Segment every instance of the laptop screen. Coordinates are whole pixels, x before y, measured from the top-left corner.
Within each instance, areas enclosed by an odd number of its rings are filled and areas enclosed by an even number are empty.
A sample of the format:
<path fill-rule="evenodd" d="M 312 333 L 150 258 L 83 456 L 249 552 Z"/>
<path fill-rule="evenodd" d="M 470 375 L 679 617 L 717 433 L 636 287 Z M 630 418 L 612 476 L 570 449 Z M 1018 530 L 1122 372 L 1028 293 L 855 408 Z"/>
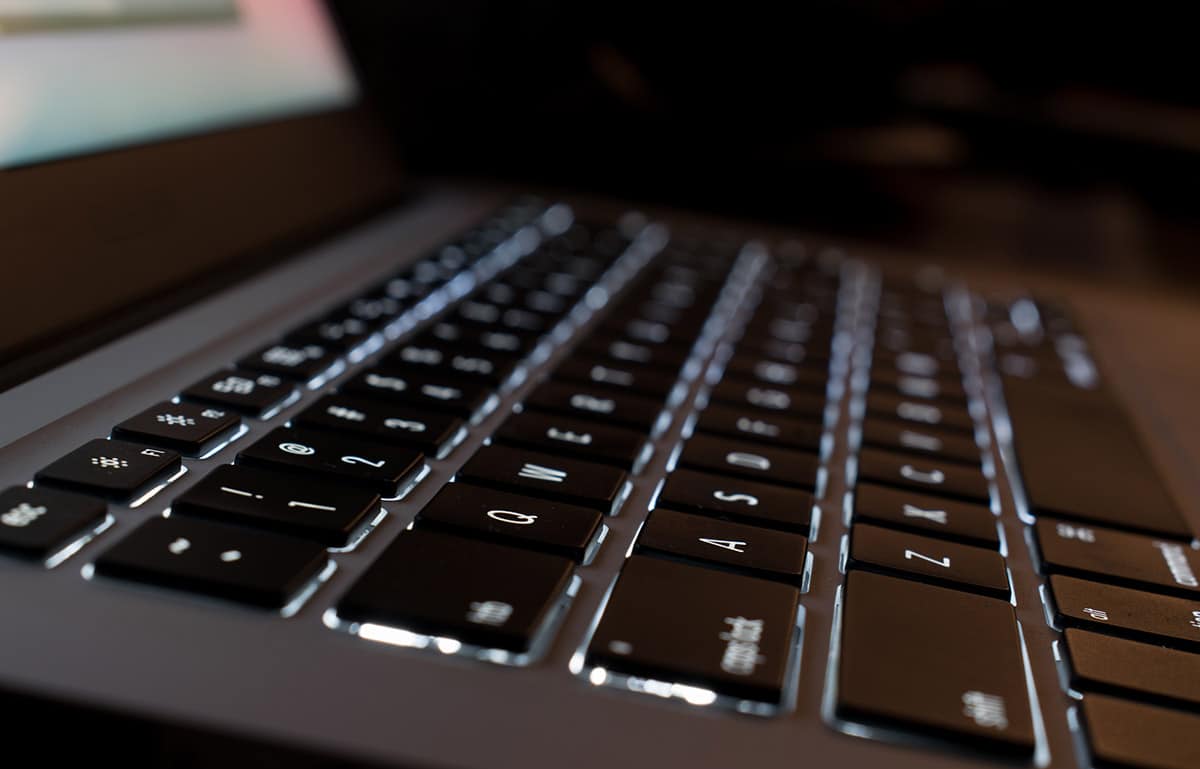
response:
<path fill-rule="evenodd" d="M 0 0 L 0 169 L 244 123 L 329 109 L 353 102 L 357 88 L 323 8 L 314 0 Z"/>

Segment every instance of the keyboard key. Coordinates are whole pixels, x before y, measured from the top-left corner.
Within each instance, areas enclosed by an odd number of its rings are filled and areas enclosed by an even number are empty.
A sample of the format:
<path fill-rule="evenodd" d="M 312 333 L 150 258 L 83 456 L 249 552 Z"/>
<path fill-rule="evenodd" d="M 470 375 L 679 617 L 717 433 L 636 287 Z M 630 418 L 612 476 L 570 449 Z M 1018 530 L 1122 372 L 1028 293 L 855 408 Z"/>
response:
<path fill-rule="evenodd" d="M 236 465 L 227 465 L 219 467 L 172 502 L 172 514 L 201 517 L 273 530 L 288 535 L 313 540 L 330 547 L 341 547 L 349 544 L 351 536 L 380 511 L 380 496 L 375 492 L 335 483 L 323 482 Z"/>
<path fill-rule="evenodd" d="M 884 572 L 897 576 L 926 581 L 1006 599 L 1011 595 L 1004 558 L 994 551 L 864 524 L 856 524 L 852 529 L 847 567 Z"/>
<path fill-rule="evenodd" d="M 425 467 L 423 453 L 411 449 L 386 446 L 375 442 L 348 440 L 338 436 L 289 428 L 277 428 L 237 455 L 237 463 L 303 474 L 326 475 L 373 489 L 386 497 L 394 497 L 414 482 Z"/>
<path fill-rule="evenodd" d="M 757 525 L 808 533 L 811 526 L 813 502 L 810 492 L 768 484 L 679 469 L 669 475 L 658 499 L 658 504 L 668 508 L 720 518 L 732 518 Z"/>
<path fill-rule="evenodd" d="M 957 431 L 973 435 L 975 431 L 975 422 L 965 407 L 928 402 L 921 399 L 908 398 L 898 394 L 884 390 L 869 392 L 866 405 L 868 413 L 890 419 L 897 420 L 904 424 L 921 428 L 938 428 L 949 431 Z"/>
<path fill-rule="evenodd" d="M 862 448 L 858 461 L 858 475 L 860 479 L 933 494 L 952 496 L 986 504 L 990 497 L 987 481 L 980 468 L 943 460 L 913 457 L 902 454 L 870 448 Z"/>
<path fill-rule="evenodd" d="M 863 426 L 863 444 L 914 455 L 953 460 L 968 464 L 974 464 L 980 462 L 981 452 L 973 437 L 964 434 L 871 416 L 866 419 Z"/>
<path fill-rule="evenodd" d="M 337 352 L 325 346 L 317 344 L 293 345 L 279 343 L 265 347 L 254 353 L 241 359 L 236 363 L 239 367 L 278 376 L 286 379 L 304 382 L 315 378 L 329 370 L 338 360 Z"/>
<path fill-rule="evenodd" d="M 1064 633 L 1064 648 L 1070 665 L 1072 686 L 1079 691 L 1106 692 L 1135 698 L 1160 700 L 1165 704 L 1194 708 L 1200 705 L 1200 655 L 1067 627 Z"/>
<path fill-rule="evenodd" d="M 1084 697 L 1081 706 L 1082 719 L 1096 765 L 1130 767 L 1141 769 L 1193 769 L 1200 764 L 1200 716 L 1100 695 L 1092 694 Z"/>
<path fill-rule="evenodd" d="M 779 583 L 650 557 L 636 555 L 628 559 L 587 651 L 587 663 L 617 673 L 712 689 L 726 696 L 779 704 L 791 682 L 788 673 L 800 595 L 796 588 Z"/>
<path fill-rule="evenodd" d="M 814 389 L 823 393 L 828 379 L 828 370 L 812 366 L 801 366 L 748 354 L 736 355 L 726 366 L 724 376 L 739 380 L 749 380 L 771 387 Z"/>
<path fill-rule="evenodd" d="M 820 459 L 817 455 L 775 448 L 753 443 L 731 440 L 707 435 L 697 434 L 687 441 L 679 458 L 678 465 L 703 471 L 736 476 L 756 481 L 806 488 L 814 488 Z"/>
<path fill-rule="evenodd" d="M 1017 377 L 1005 377 L 1005 400 L 1013 425 L 1015 447 L 1023 483 L 1033 513 L 1091 521 L 1101 524 L 1148 532 L 1188 541 L 1192 539 L 1192 531 L 1143 448 L 1138 434 L 1118 405 L 1102 391 L 1089 391 L 1067 386 L 1049 386 Z"/>
<path fill-rule="evenodd" d="M 677 373 L 691 353 L 684 348 L 658 348 L 604 335 L 594 339 L 590 338 L 584 342 L 580 351 L 582 357 L 602 363 L 617 366 L 628 364 L 643 364 L 666 370 L 670 374 Z"/>
<path fill-rule="evenodd" d="M 285 340 L 288 344 L 302 346 L 309 344 L 316 344 L 343 352 L 348 351 L 361 344 L 368 339 L 373 331 L 372 325 L 365 320 L 353 315 L 332 315 L 323 320 L 306 324 L 288 334 Z"/>
<path fill-rule="evenodd" d="M 117 440 L 95 439 L 71 452 L 35 474 L 35 483 L 65 487 L 94 494 L 117 501 L 129 501 L 140 491 L 159 481 L 164 481 L 180 470 L 181 456 L 173 451 Z"/>
<path fill-rule="evenodd" d="M 825 406 L 825 397 L 812 391 L 796 390 L 774 386 L 751 384 L 728 378 L 715 387 L 711 394 L 711 401 L 741 408 L 748 408 L 752 411 L 761 410 L 785 417 L 802 417 L 819 420 L 823 417 Z"/>
<path fill-rule="evenodd" d="M 837 715 L 843 719 L 912 730 L 964 743 L 987 752 L 1032 757 L 1035 739 L 1017 626 L 1011 605 L 999 599 L 853 570 L 847 576 L 842 609 L 842 632 L 838 672 Z"/>
<path fill-rule="evenodd" d="M 295 385 L 271 374 L 262 374 L 239 370 L 224 370 L 197 382 L 185 390 L 180 396 L 185 400 L 213 404 L 239 412 L 249 416 L 262 418 L 275 411 L 295 396 L 297 392 Z"/>
<path fill-rule="evenodd" d="M 522 355 L 528 352 L 537 344 L 538 335 L 526 332 L 504 331 L 478 328 L 473 326 L 442 321 L 436 324 L 427 331 L 429 336 L 442 342 L 462 347 L 476 347 L 503 354 Z"/>
<path fill-rule="evenodd" d="M 446 528 L 455 533 L 511 545 L 535 549 L 570 558 L 582 562 L 602 527 L 602 516 L 597 512 L 581 507 L 460 483 L 446 485 L 419 514 L 420 526 Z"/>
<path fill-rule="evenodd" d="M 871 369 L 871 387 L 881 391 L 892 391 L 906 398 L 919 400 L 932 401 L 963 407 L 967 405 L 966 393 L 957 377 L 915 376 L 894 370 L 880 369 Z"/>
<path fill-rule="evenodd" d="M 1196 579 L 1200 568 L 1200 554 L 1190 546 L 1135 534 L 1078 523 L 1042 518 L 1036 522 L 1035 530 L 1042 567 L 1045 573 L 1062 573 L 1103 581 L 1127 584 L 1140 589 L 1178 594 L 1184 597 L 1200 598 L 1200 582 Z"/>
<path fill-rule="evenodd" d="M 527 653 L 568 587 L 572 571 L 572 562 L 561 557 L 423 530 L 402 533 L 343 597 L 336 608 L 340 620 L 395 626 L 417 633 L 451 637 L 467 644 Z"/>
<path fill-rule="evenodd" d="M 149 583 L 206 594 L 263 607 L 282 608 L 326 566 L 328 559 L 324 546 L 315 543 L 242 527 L 184 518 L 152 518 L 102 554 L 94 563 L 97 574 Z"/>
<path fill-rule="evenodd" d="M 556 379 L 602 386 L 664 400 L 676 384 L 676 376 L 665 371 L 647 366 L 631 365 L 614 366 L 596 362 L 586 357 L 568 358 L 556 369 L 554 375 Z"/>
<path fill-rule="evenodd" d="M 175 450 L 187 456 L 199 456 L 232 437 L 241 425 L 241 418 L 226 411 L 212 407 L 183 403 L 162 402 L 119 424 L 113 430 L 113 437 L 134 441 L 138 441 Z"/>
<path fill-rule="evenodd" d="M 103 501 L 87 496 L 49 489 L 19 486 L 9 488 L 0 493 L 0 549 L 26 557 L 45 558 L 83 534 L 99 525 L 105 518 L 107 506 Z"/>
<path fill-rule="evenodd" d="M 649 435 L 659 427 L 665 410 L 661 401 L 599 388 L 563 382 L 547 381 L 538 386 L 523 402 L 528 408 L 567 414 L 581 418 L 621 424 L 632 428 Z"/>
<path fill-rule="evenodd" d="M 985 506 L 868 483 L 860 483 L 855 490 L 853 516 L 855 522 L 867 522 L 962 541 L 966 543 L 998 550 L 1000 542 L 997 526 L 997 517 Z"/>
<path fill-rule="evenodd" d="M 383 368 L 398 367 L 406 369 L 435 370 L 446 376 L 499 384 L 508 378 L 517 367 L 521 357 L 481 349 L 459 348 L 443 344 L 423 344 L 413 343 L 401 347 L 383 360 Z"/>
<path fill-rule="evenodd" d="M 436 409 L 458 415 L 476 421 L 492 411 L 498 401 L 494 386 L 488 383 L 444 376 L 437 372 L 423 372 L 399 369 L 378 369 L 364 372 L 350 379 L 340 387 L 341 391 L 352 395 L 373 398 L 383 401 Z"/>
<path fill-rule="evenodd" d="M 1162 595 L 1059 575 L 1052 575 L 1049 580 L 1050 593 L 1054 603 L 1055 621 L 1060 627 L 1074 626 L 1096 631 L 1128 636 L 1166 645 L 1200 647 L 1200 601 Z"/>
<path fill-rule="evenodd" d="M 644 435 L 633 430 L 546 413 L 527 411 L 511 415 L 495 434 L 495 439 L 502 443 L 531 448 L 549 453 L 561 453 L 617 466 L 627 470 L 638 469 L 650 456 L 650 448 Z"/>
<path fill-rule="evenodd" d="M 431 456 L 443 457 L 465 437 L 464 424 L 459 418 L 410 406 L 387 405 L 381 402 L 338 395 L 326 395 L 292 420 L 297 427 L 344 433 L 347 437 L 358 436 L 390 444 L 413 447 Z"/>
<path fill-rule="evenodd" d="M 785 449 L 796 449 L 815 452 L 819 450 L 823 428 L 819 420 L 812 421 L 786 418 L 754 409 L 711 405 L 700 414 L 696 427 L 697 432 L 723 435 Z"/>
<path fill-rule="evenodd" d="M 497 446 L 486 446 L 478 451 L 459 471 L 457 478 L 487 486 L 511 489 L 515 491 L 553 498 L 595 509 L 607 514 L 615 514 L 630 489 L 625 472 L 608 466 L 523 449 Z"/>
<path fill-rule="evenodd" d="M 807 538 L 797 534 L 660 509 L 652 513 L 637 539 L 638 552 L 658 553 L 725 567 L 754 576 L 785 581 L 798 585 L 802 582 L 807 550 Z"/>

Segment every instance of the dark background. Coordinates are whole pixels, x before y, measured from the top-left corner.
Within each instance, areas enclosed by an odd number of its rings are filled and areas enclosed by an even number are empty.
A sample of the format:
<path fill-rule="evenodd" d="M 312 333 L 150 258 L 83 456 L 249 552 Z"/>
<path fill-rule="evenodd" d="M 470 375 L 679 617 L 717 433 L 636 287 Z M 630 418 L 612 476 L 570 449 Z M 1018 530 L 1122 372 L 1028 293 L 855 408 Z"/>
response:
<path fill-rule="evenodd" d="M 1088 271 L 1191 290 L 1200 284 L 1196 188 L 1200 175 L 1200 96 L 1190 22 L 1172 4 L 1156 2 L 1105 6 L 1077 3 L 836 2 L 700 4 L 454 0 L 431 3 L 375 3 L 332 0 L 334 12 L 370 96 L 406 149 L 407 167 L 417 174 L 524 181 L 759 219 L 964 258 L 1003 260 L 1081 274 Z"/>

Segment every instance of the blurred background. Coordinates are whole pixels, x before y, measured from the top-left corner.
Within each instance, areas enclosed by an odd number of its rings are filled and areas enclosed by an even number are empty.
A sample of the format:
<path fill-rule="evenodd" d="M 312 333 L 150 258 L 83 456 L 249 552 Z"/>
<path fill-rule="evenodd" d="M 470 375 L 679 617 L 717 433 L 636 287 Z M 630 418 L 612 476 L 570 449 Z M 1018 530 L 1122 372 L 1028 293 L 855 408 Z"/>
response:
<path fill-rule="evenodd" d="M 371 99 L 406 147 L 407 167 L 418 174 L 525 181 L 733 215 L 925 250 L 934 255 L 1032 264 L 1053 271 L 1116 273 L 1133 283 L 1171 283 L 1176 290 L 1200 293 L 1199 226 L 1196 189 L 1200 176 L 1200 90 L 1191 28 L 1175 4 L 1153 1 L 1136 4 L 970 2 L 837 2 L 700 4 L 455 0 L 432 3 L 376 3 L 331 0 L 331 7 Z"/>

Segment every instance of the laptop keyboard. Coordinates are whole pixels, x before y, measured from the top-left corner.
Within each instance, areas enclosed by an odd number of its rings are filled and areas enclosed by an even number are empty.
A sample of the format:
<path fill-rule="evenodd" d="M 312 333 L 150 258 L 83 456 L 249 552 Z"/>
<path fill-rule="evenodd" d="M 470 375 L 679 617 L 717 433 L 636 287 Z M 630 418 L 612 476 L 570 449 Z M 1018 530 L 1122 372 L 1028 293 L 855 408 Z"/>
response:
<path fill-rule="evenodd" d="M 368 291 L 136 414 L 0 494 L 0 548 L 51 567 L 76 559 L 85 577 L 194 593 L 292 616 L 312 605 L 330 633 L 505 665 L 537 665 L 555 642 L 580 583 L 602 547 L 629 548 L 565 674 L 587 684 L 767 717 L 794 710 L 804 644 L 807 591 L 815 572 L 839 579 L 828 668 L 802 674 L 826 677 L 823 719 L 847 734 L 944 750 L 948 745 L 1039 765 L 1047 761 L 1042 709 L 1061 706 L 1044 685 L 1035 692 L 1024 633 L 1012 606 L 1040 601 L 1051 626 L 1082 762 L 1143 767 L 1200 766 L 1200 560 L 1190 527 L 1158 477 L 1127 416 L 1102 383 L 1084 338 L 1061 308 L 1025 297 L 985 300 L 927 274 L 885 275 L 852 259 L 710 233 L 672 234 L 631 214 L 616 222 L 576 222 L 567 206 L 521 201 Z M 411 521 L 357 579 L 339 580 L 336 561 L 392 518 Z M 1029 546 L 1043 580 L 1037 596 L 1016 591 L 1006 558 Z M 452 466 L 454 475 L 418 510 L 405 500 L 437 467 Z M 838 563 L 815 560 L 810 545 L 839 533 L 845 520 Z M 151 504 L 164 511 L 138 527 L 122 526 L 122 510 Z M 641 521 L 631 542 L 610 542 L 613 515 Z M 470 457 L 461 448 L 487 421 L 496 426 Z M 1007 540 L 1002 520 L 1021 520 L 1025 542 Z M 830 475 L 844 478 L 845 499 L 829 498 Z M 634 488 L 652 489 L 648 504 L 630 505 Z M 260 422 L 271 429 L 256 440 L 245 435 Z M 998 465 L 1012 484 L 1002 496 Z M 515 393 L 511 414 L 494 414 Z"/>

